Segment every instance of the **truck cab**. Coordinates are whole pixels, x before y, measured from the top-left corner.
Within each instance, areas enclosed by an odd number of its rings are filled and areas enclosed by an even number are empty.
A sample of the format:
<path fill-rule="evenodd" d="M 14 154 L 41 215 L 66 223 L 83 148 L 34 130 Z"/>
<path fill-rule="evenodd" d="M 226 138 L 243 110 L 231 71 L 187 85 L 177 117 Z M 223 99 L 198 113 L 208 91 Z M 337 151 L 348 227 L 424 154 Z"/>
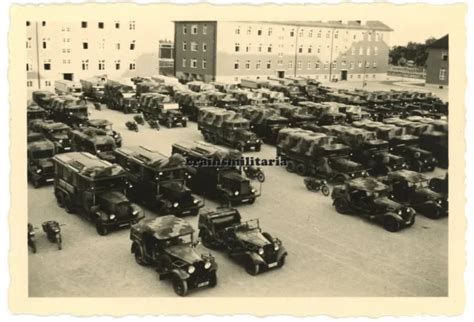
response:
<path fill-rule="evenodd" d="M 113 138 L 117 147 L 121 147 L 122 145 L 122 138 L 121 134 L 113 129 L 113 125 L 110 121 L 103 119 L 91 119 L 87 121 L 87 126 L 101 130 L 105 132 L 105 134 Z"/>
<path fill-rule="evenodd" d="M 55 148 L 54 144 L 50 141 L 46 139 L 42 139 L 40 140 L 36 140 L 28 143 L 27 148 L 27 171 L 29 180 L 30 180 L 35 188 L 39 188 L 41 184 L 52 182 L 54 179 L 54 168 L 52 160 L 54 156 L 55 152 Z"/>
<path fill-rule="evenodd" d="M 115 142 L 113 138 L 107 135 L 105 131 L 90 127 L 85 127 L 80 130 L 75 130 L 70 132 L 69 134 L 74 151 L 81 151 L 90 153 L 97 156 L 102 159 L 111 162 L 115 162 L 115 155 L 113 152 L 116 147 Z"/>
<path fill-rule="evenodd" d="M 72 129 L 67 125 L 63 123 L 59 122 L 44 121 L 35 123 L 32 130 L 42 134 L 55 145 L 55 153 L 72 152 L 72 145 L 70 140 L 69 135 Z"/>

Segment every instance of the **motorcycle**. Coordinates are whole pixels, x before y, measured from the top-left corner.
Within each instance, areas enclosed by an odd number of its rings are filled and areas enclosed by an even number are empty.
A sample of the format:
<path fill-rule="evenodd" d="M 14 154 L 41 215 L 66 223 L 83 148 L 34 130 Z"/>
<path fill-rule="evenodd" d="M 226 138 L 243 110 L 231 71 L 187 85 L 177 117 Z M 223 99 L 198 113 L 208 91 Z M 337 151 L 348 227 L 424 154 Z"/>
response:
<path fill-rule="evenodd" d="M 138 132 L 138 126 L 136 122 L 132 121 L 127 121 L 125 124 L 128 130 Z"/>
<path fill-rule="evenodd" d="M 35 233 L 34 229 L 35 229 L 32 224 L 28 223 L 28 246 L 32 248 L 32 252 L 35 253 L 37 252 L 36 244 L 35 239 Z"/>
<path fill-rule="evenodd" d="M 314 178 L 309 177 L 304 179 L 304 183 L 306 187 L 308 190 L 316 192 L 321 191 L 324 196 L 328 196 L 330 193 L 329 186 L 328 188 L 326 180 L 321 180 Z"/>
<path fill-rule="evenodd" d="M 59 222 L 53 221 L 47 221 L 42 223 L 42 228 L 43 230 L 46 234 L 49 241 L 53 243 L 57 243 L 58 247 L 58 251 L 62 249 L 62 238 L 60 226 L 63 226 L 58 223 Z"/>
<path fill-rule="evenodd" d="M 142 115 L 136 115 L 133 117 L 135 122 L 141 125 L 144 125 L 144 119 Z"/>
<path fill-rule="evenodd" d="M 249 167 L 244 167 L 243 169 L 246 176 L 251 179 L 256 179 L 260 182 L 264 182 L 265 180 L 265 176 L 263 172 L 260 167 L 256 167 L 248 166 Z"/>
<path fill-rule="evenodd" d="M 160 129 L 159 123 L 155 120 L 151 119 L 152 120 L 148 120 L 147 122 L 149 126 L 153 129 L 161 130 Z"/>

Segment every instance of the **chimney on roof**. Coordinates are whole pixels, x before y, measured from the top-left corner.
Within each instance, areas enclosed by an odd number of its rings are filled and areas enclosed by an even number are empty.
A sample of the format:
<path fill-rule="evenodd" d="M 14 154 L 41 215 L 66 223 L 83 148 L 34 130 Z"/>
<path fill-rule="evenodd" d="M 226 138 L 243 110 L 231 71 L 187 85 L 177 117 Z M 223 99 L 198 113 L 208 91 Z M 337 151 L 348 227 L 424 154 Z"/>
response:
<path fill-rule="evenodd" d="M 352 21 L 348 21 L 348 25 L 361 25 L 361 20 L 350 20 Z"/>
<path fill-rule="evenodd" d="M 336 24 L 342 24 L 342 20 L 331 20 L 333 21 L 329 21 L 329 23 Z"/>

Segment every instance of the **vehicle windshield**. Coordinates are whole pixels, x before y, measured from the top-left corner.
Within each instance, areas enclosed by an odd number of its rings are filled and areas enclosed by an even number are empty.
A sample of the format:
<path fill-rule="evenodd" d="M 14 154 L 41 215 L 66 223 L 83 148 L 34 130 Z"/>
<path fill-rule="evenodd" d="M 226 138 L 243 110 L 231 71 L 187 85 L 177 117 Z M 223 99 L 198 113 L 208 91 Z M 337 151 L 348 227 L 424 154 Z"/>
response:
<path fill-rule="evenodd" d="M 183 235 L 171 238 L 164 241 L 165 247 L 175 246 L 180 245 L 187 244 L 191 244 L 193 241 L 193 235 L 191 234 L 187 234 Z"/>
<path fill-rule="evenodd" d="M 87 108 L 85 107 L 83 108 L 77 108 L 71 109 L 69 113 L 74 115 L 79 116 L 86 115 L 87 117 Z"/>
<path fill-rule="evenodd" d="M 42 111 L 29 111 L 27 115 L 28 119 L 40 119 L 44 118 L 45 113 Z"/>
<path fill-rule="evenodd" d="M 103 152 L 107 152 L 112 151 L 114 150 L 114 146 L 111 144 L 98 144 L 97 143 L 96 148 L 97 153 Z"/>
<path fill-rule="evenodd" d="M 228 125 L 229 123 L 228 127 L 231 129 L 237 130 L 238 129 L 248 129 L 249 127 L 249 123 L 247 122 L 229 122 Z"/>
<path fill-rule="evenodd" d="M 383 190 L 381 190 L 370 192 L 366 192 L 369 194 L 367 195 L 371 195 L 375 198 L 379 198 L 383 197 L 388 196 L 389 192 L 389 190 L 387 189 Z"/>
<path fill-rule="evenodd" d="M 73 87 L 72 92 L 76 93 L 80 93 L 83 91 L 79 88 L 74 88 Z"/>
<path fill-rule="evenodd" d="M 155 180 L 161 182 L 173 180 L 179 180 L 184 179 L 186 169 L 185 171 L 184 167 L 183 169 L 170 170 L 162 171 L 155 171 Z"/>
<path fill-rule="evenodd" d="M 53 135 L 59 135 L 57 134 L 67 135 L 68 133 L 68 129 L 62 128 L 63 129 L 59 128 L 61 129 L 53 129 L 49 130 L 49 133 Z"/>
<path fill-rule="evenodd" d="M 52 149 L 49 149 L 45 150 L 40 150 L 32 152 L 32 157 L 35 159 L 40 159 L 51 158 L 54 156 L 54 152 Z"/>
<path fill-rule="evenodd" d="M 124 177 L 120 176 L 121 177 L 104 178 L 96 180 L 92 182 L 91 187 L 94 187 L 95 190 L 110 190 L 115 188 L 116 189 L 121 189 L 123 188 L 125 184 Z"/>

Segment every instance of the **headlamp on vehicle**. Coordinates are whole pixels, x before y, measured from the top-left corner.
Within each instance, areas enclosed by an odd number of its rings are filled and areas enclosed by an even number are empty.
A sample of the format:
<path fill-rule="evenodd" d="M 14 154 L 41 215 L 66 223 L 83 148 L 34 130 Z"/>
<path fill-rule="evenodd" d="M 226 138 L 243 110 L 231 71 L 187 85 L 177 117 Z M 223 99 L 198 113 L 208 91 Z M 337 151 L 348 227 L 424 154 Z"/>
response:
<path fill-rule="evenodd" d="M 187 270 L 189 274 L 193 274 L 195 271 L 195 267 L 192 265 L 191 264 L 188 268 L 188 270 Z"/>
<path fill-rule="evenodd" d="M 205 270 L 206 269 L 209 269 L 211 266 L 212 265 L 211 262 L 207 261 L 206 261 L 204 265 Z"/>
<path fill-rule="evenodd" d="M 179 205 L 178 201 L 177 203 L 176 201 L 173 205 L 174 208 L 177 208 Z"/>
<path fill-rule="evenodd" d="M 194 199 L 193 202 L 195 204 L 199 203 L 199 200 L 198 199 Z"/>
<path fill-rule="evenodd" d="M 438 201 L 437 199 L 437 203 L 441 205 L 443 202 L 440 198 Z"/>
<path fill-rule="evenodd" d="M 279 250 L 279 244 L 275 243 L 274 246 L 274 250 L 277 251 Z"/>
<path fill-rule="evenodd" d="M 234 194 L 236 196 L 240 195 L 239 194 L 239 191 L 235 191 Z"/>
<path fill-rule="evenodd" d="M 158 174 L 159 176 L 163 175 L 163 172 L 159 172 Z"/>
<path fill-rule="evenodd" d="M 251 190 L 252 193 L 255 193 L 256 191 L 255 187 L 254 189 L 253 187 Z"/>
<path fill-rule="evenodd" d="M 250 143 L 250 140 L 247 140 L 246 143 Z"/>
<path fill-rule="evenodd" d="M 115 214 L 110 214 L 109 217 L 110 220 L 112 220 L 116 218 Z"/>
<path fill-rule="evenodd" d="M 59 143 L 63 143 L 63 139 L 61 139 L 60 138 Z"/>
<path fill-rule="evenodd" d="M 132 215 L 136 216 L 139 212 L 138 210 L 133 210 L 132 213 Z"/>
<path fill-rule="evenodd" d="M 261 255 L 265 254 L 264 253 L 264 252 L 263 248 L 259 248 L 258 250 L 258 254 Z"/>
<path fill-rule="evenodd" d="M 37 168 L 36 173 L 41 173 L 42 171 L 42 169 L 38 169 Z"/>
<path fill-rule="evenodd" d="M 398 210 L 397 214 L 398 212 L 398 215 L 402 215 L 402 210 Z"/>

